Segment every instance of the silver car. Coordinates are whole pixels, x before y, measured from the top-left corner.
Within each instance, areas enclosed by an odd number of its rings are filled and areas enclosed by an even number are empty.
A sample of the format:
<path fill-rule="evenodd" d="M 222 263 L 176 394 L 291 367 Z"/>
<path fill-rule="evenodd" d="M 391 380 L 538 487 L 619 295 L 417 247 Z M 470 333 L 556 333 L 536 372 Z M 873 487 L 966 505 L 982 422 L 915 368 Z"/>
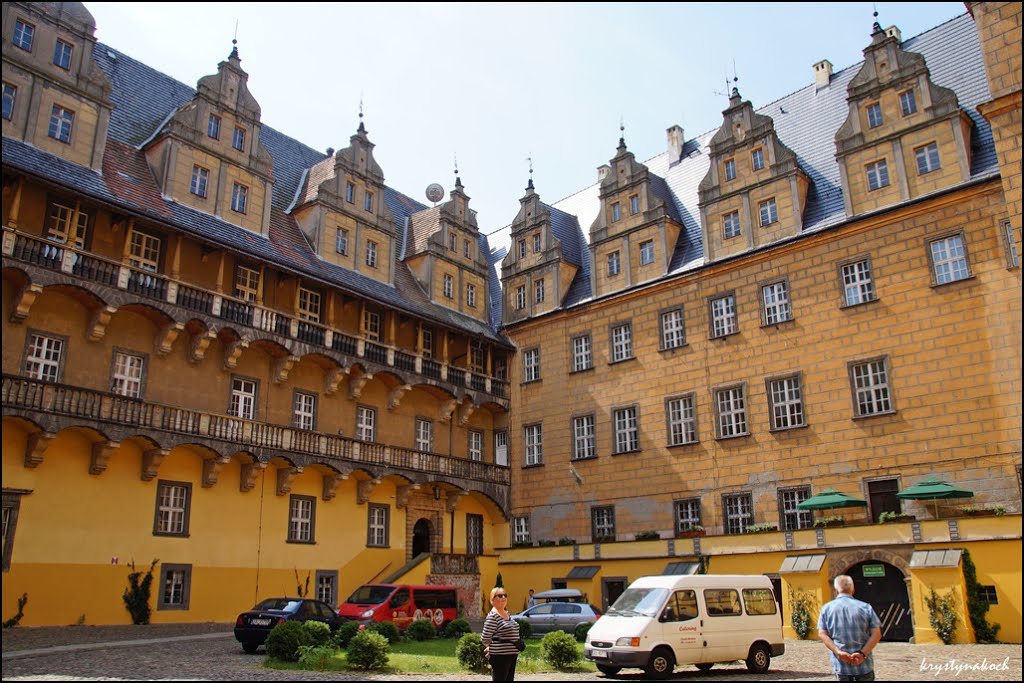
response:
<path fill-rule="evenodd" d="M 531 626 L 531 633 L 546 633 L 561 630 L 573 634 L 577 626 L 582 623 L 593 624 L 601 616 L 601 611 L 591 604 L 549 601 L 528 609 L 518 614 L 513 615 L 513 619 L 526 621 Z"/>

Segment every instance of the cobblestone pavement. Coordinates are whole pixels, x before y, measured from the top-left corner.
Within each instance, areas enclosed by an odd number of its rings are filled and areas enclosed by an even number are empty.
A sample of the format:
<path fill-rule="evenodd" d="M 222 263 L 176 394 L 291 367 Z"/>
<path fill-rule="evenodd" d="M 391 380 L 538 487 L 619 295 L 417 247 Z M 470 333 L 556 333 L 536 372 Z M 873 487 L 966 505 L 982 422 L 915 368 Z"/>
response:
<path fill-rule="evenodd" d="M 2 680 L 19 680 L 379 680 L 434 681 L 437 675 L 358 675 L 329 672 L 274 671 L 263 667 L 264 655 L 245 655 L 231 633 L 231 624 L 206 623 L 139 626 L 78 626 L 5 629 L 2 634 Z M 987 680 L 1020 681 L 1022 672 L 1021 645 L 915 645 L 900 643 L 881 643 L 876 652 L 876 673 L 879 680 Z M 739 677 L 748 680 L 810 681 L 833 680 L 825 649 L 817 642 L 787 641 L 787 654 L 773 661 L 771 671 L 759 678 L 748 674 L 742 665 L 718 666 L 704 675 L 691 667 L 681 667 L 672 680 L 728 680 Z M 519 681 L 600 681 L 608 678 L 599 673 L 551 673 L 547 674 L 520 674 Z M 488 681 L 490 676 L 466 673 L 445 677 L 461 681 Z M 639 681 L 644 676 L 637 670 L 627 670 L 618 677 L 622 680 Z"/>

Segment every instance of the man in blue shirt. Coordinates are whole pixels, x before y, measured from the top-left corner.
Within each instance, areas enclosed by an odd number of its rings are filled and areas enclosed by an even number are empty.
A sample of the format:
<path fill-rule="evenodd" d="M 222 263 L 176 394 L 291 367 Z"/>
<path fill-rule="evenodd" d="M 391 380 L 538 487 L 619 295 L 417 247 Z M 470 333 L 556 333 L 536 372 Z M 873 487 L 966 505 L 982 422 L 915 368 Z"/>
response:
<path fill-rule="evenodd" d="M 818 620 L 819 637 L 829 651 L 837 681 L 875 681 L 875 675 L 871 653 L 882 637 L 880 620 L 870 605 L 854 598 L 854 585 L 851 576 L 841 575 L 836 577 L 833 584 L 837 594 L 836 598 L 822 607 Z"/>

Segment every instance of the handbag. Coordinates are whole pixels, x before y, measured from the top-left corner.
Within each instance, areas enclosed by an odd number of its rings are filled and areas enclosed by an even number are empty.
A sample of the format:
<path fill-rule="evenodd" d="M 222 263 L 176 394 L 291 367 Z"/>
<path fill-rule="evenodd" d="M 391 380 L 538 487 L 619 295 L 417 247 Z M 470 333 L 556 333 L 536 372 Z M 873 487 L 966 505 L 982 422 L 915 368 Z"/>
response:
<path fill-rule="evenodd" d="M 520 653 L 526 649 L 526 645 L 524 639 L 520 638 L 515 641 L 515 646 Z"/>

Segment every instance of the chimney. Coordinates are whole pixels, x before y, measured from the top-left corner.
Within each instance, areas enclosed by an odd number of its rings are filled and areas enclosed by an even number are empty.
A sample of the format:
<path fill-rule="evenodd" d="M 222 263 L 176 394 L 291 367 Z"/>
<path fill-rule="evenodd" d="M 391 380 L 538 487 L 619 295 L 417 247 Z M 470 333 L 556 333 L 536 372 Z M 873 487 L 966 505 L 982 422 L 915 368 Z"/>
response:
<path fill-rule="evenodd" d="M 815 80 L 815 84 L 816 90 L 819 90 L 828 85 L 829 85 L 832 74 L 833 64 L 825 58 L 813 65 Z"/>
<path fill-rule="evenodd" d="M 669 163 L 675 163 L 681 159 L 685 140 L 683 128 L 678 125 L 673 125 L 667 129 L 667 144 L 669 156 Z"/>
<path fill-rule="evenodd" d="M 886 36 L 894 38 L 898 43 L 902 43 L 901 31 L 897 26 L 893 25 L 885 29 Z"/>
<path fill-rule="evenodd" d="M 611 167 L 606 164 L 598 167 L 598 178 L 599 182 L 604 180 L 609 175 L 611 171 Z"/>

